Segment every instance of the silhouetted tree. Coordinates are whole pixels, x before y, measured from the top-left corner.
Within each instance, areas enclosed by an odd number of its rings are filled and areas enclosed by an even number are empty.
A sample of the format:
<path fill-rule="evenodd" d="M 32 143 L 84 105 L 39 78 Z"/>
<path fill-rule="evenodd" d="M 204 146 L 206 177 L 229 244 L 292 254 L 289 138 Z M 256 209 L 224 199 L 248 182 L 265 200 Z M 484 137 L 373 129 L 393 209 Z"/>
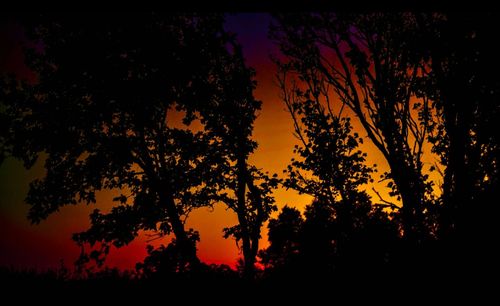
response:
<path fill-rule="evenodd" d="M 8 120 L 2 122 L 2 152 L 23 160 L 26 168 L 32 167 L 38 159 L 44 160 L 46 172 L 45 176 L 32 182 L 26 200 L 30 205 L 29 219 L 36 224 L 65 205 L 96 202 L 96 192 L 110 188 L 122 193 L 113 199 L 117 204 L 107 213 L 96 210 L 90 215 L 92 225 L 88 231 L 73 235 L 77 243 L 101 244 L 101 248 L 81 257 L 82 263 L 91 258 L 100 262 L 112 245 L 119 247 L 127 244 L 135 238 L 140 230 L 151 230 L 162 236 L 173 233 L 176 241 L 167 249 L 176 248 L 175 270 L 182 271 L 197 263 L 195 243 L 198 239 L 197 232 L 185 229 L 184 222 L 191 209 L 211 204 L 217 188 L 214 173 L 220 158 L 210 153 L 210 137 L 203 131 L 196 131 L 187 127 L 195 118 L 196 105 L 211 104 L 216 91 L 223 92 L 225 84 L 215 84 L 219 77 L 213 75 L 218 68 L 213 68 L 226 43 L 221 16 L 189 14 L 72 14 L 31 15 L 22 22 L 29 37 L 39 47 L 26 49 L 27 66 L 37 73 L 38 80 L 34 85 L 5 78 L 2 88 L 2 110 Z"/>
<path fill-rule="evenodd" d="M 357 220 L 364 219 L 362 224 L 356 224 L 356 228 L 346 228 L 346 220 L 342 221 L 338 216 L 335 205 L 330 205 L 315 200 L 310 205 L 306 206 L 304 214 L 305 220 L 298 210 L 285 206 L 276 219 L 271 219 L 268 225 L 269 230 L 268 235 L 270 246 L 258 254 L 266 268 L 268 277 L 275 280 L 293 283 L 302 279 L 308 279 L 314 283 L 330 283 L 334 281 L 344 282 L 349 279 L 368 280 L 376 280 L 379 273 L 388 273 L 394 265 L 394 257 L 396 253 L 399 239 L 397 226 L 387 218 L 387 214 L 380 209 L 375 209 L 368 215 L 360 215 Z"/>
<path fill-rule="evenodd" d="M 441 225 L 444 236 L 471 221 L 471 211 L 481 211 L 476 200 L 485 192 L 498 186 L 498 167 L 497 162 L 499 149 L 497 128 L 500 82 L 494 71 L 498 68 L 495 52 L 488 45 L 498 23 L 496 14 L 474 14 L 440 14 L 426 15 L 421 18 L 421 23 L 427 26 L 426 37 L 429 50 L 418 50 L 425 55 L 432 57 L 432 69 L 428 75 L 429 81 L 425 93 L 433 98 L 438 112 L 437 133 L 430 138 L 434 144 L 434 149 L 441 158 L 441 163 L 445 166 L 443 190 L 443 207 Z M 474 223 L 482 223 L 476 219 Z"/>
<path fill-rule="evenodd" d="M 279 42 L 286 61 L 280 64 L 285 98 L 306 105 L 318 100 L 319 113 L 337 111 L 355 115 L 372 141 L 385 157 L 391 170 L 385 177 L 394 180 L 387 185 L 393 188 L 391 195 L 400 195 L 402 202 L 401 212 L 395 215 L 395 220 L 400 220 L 405 238 L 413 244 L 431 236 L 445 240 L 443 260 L 436 264 L 445 263 L 454 270 L 458 264 L 471 268 L 476 272 L 496 264 L 495 253 L 491 246 L 497 209 L 489 200 L 498 196 L 498 95 L 500 86 L 495 51 L 489 45 L 498 23 L 496 14 L 390 13 L 349 14 L 313 13 L 311 14 L 277 15 L 278 25 L 273 31 L 274 38 Z M 431 166 L 429 171 L 443 171 L 442 196 L 432 194 L 433 182 L 429 181 L 422 163 L 424 149 L 429 148 L 440 157 L 440 165 Z M 415 266 L 408 272 L 426 274 L 419 269 L 433 261 L 435 243 L 429 243 L 425 252 L 405 252 L 414 258 L 421 257 L 424 266 L 415 261 Z M 307 117 L 307 110 L 291 107 L 291 113 L 296 113 L 296 118 Z M 295 120 L 296 131 L 306 121 Z M 330 99 L 339 99 L 341 103 L 330 106 Z M 284 79 L 296 73 L 297 79 Z"/>
<path fill-rule="evenodd" d="M 297 88 L 307 90 L 303 101 L 323 99 L 325 101 L 313 103 L 326 109 L 343 111 L 344 105 L 356 116 L 373 143 L 384 156 L 391 170 L 382 177 L 391 180 L 387 185 L 393 189 L 391 195 L 399 195 L 403 205 L 399 214 L 405 237 L 413 243 L 419 241 L 428 234 L 428 230 L 424 227 L 429 205 L 433 203 L 432 184 L 423 172 L 422 157 L 425 141 L 431 121 L 431 113 L 427 96 L 417 98 L 415 86 L 420 82 L 421 75 L 427 66 L 425 62 L 413 60 L 411 50 L 417 24 L 413 14 L 389 13 L 342 14 L 340 13 L 310 13 L 306 14 L 276 14 L 277 25 L 272 28 L 272 36 L 278 42 L 286 62 L 279 65 L 286 76 L 297 72 L 298 83 Z M 339 103 L 330 103 L 331 99 L 337 99 Z M 293 94 L 294 89 L 286 95 Z M 300 110 L 295 107 L 292 112 Z"/>
<path fill-rule="evenodd" d="M 302 89 L 292 83 L 291 88 L 287 87 L 287 70 L 279 81 L 284 94 L 283 98 L 293 119 L 296 134 L 301 144 L 296 146 L 295 151 L 299 156 L 287 169 L 288 176 L 284 185 L 315 197 L 314 204 L 307 207 L 304 233 L 308 238 L 305 242 L 304 252 L 311 252 L 309 262 L 331 266 L 334 254 L 341 254 L 345 245 L 368 226 L 372 214 L 384 207 L 396 208 L 389 203 L 379 203 L 372 207 L 370 198 L 363 189 L 364 185 L 374 180 L 370 177 L 375 170 L 365 165 L 366 154 L 359 149 L 359 145 L 362 141 L 358 134 L 353 132 L 349 118 L 341 116 L 343 109 L 335 111 L 329 100 L 327 90 L 321 82 L 312 80 Z"/>
<path fill-rule="evenodd" d="M 259 240 L 261 236 L 261 228 L 268 219 L 271 212 L 275 210 L 274 199 L 271 194 L 272 190 L 278 187 L 278 181 L 276 173 L 272 177 L 248 163 L 248 159 L 258 145 L 251 139 L 256 112 L 261 109 L 261 102 L 252 97 L 255 84 L 253 80 L 254 72 L 245 66 L 241 47 L 233 39 L 229 45 L 219 47 L 229 49 L 229 53 L 224 49 L 217 58 L 218 62 L 213 65 L 214 72 L 211 74 L 219 77 L 215 82 L 217 86 L 214 99 L 207 103 L 199 106 L 200 118 L 211 138 L 211 151 L 220 153 L 218 191 L 217 200 L 221 201 L 237 214 L 239 224 L 223 230 L 225 237 L 233 236 L 239 244 L 240 240 L 243 253 L 243 269 L 246 277 L 253 278 L 257 253 L 259 249 Z"/>
<path fill-rule="evenodd" d="M 364 164 L 366 155 L 358 147 L 362 140 L 357 133 L 351 133 L 350 119 L 334 113 L 329 100 L 321 101 L 321 92 L 327 98 L 327 93 L 319 82 L 311 81 L 309 87 L 304 91 L 295 86 L 288 90 L 284 76 L 280 83 L 284 93 L 284 100 L 294 122 L 295 133 L 301 143 L 294 150 L 299 156 L 298 160 L 293 159 L 287 170 L 288 178 L 285 182 L 286 186 L 315 197 L 319 202 L 330 203 L 341 202 L 338 208 L 339 212 L 345 215 L 350 224 L 356 220 L 349 220 L 349 216 L 353 210 L 365 206 L 365 210 L 369 211 L 369 198 L 365 192 L 360 190 L 361 185 L 374 181 L 369 176 L 374 170 Z"/>
<path fill-rule="evenodd" d="M 292 266 L 299 260 L 301 239 L 304 221 L 300 212 L 296 209 L 285 205 L 276 219 L 271 219 L 268 224 L 268 240 L 270 245 L 266 250 L 262 250 L 259 254 L 263 264 L 267 267 L 276 269 L 281 267 Z"/>
<path fill-rule="evenodd" d="M 429 137 L 444 169 L 439 223 L 440 237 L 446 242 L 444 263 L 452 265 L 451 270 L 468 261 L 467 265 L 477 272 L 479 265 L 488 270 L 497 262 L 498 252 L 494 251 L 491 242 L 495 240 L 496 231 L 495 226 L 498 213 L 497 205 L 492 205 L 492 199 L 498 198 L 499 183 L 498 162 L 500 149 L 498 136 L 500 80 L 496 74 L 499 68 L 496 51 L 490 46 L 491 38 L 497 35 L 495 30 L 498 26 L 498 14 L 490 13 L 444 13 L 418 15 L 422 31 L 422 41 L 414 51 L 416 56 L 431 59 L 431 68 L 425 76 L 421 94 L 431 98 L 437 111 L 435 118 L 435 132 Z"/>
<path fill-rule="evenodd" d="M 347 231 L 336 224 L 336 213 L 334 205 L 329 205 L 326 203 L 315 200 L 311 204 L 307 206 L 304 213 L 305 219 L 301 240 L 302 242 L 301 250 L 303 257 L 304 264 L 310 266 L 311 273 L 320 274 L 324 274 L 333 273 L 336 262 L 337 249 L 339 245 L 339 237 L 347 235 L 351 236 L 352 233 L 347 233 Z"/>

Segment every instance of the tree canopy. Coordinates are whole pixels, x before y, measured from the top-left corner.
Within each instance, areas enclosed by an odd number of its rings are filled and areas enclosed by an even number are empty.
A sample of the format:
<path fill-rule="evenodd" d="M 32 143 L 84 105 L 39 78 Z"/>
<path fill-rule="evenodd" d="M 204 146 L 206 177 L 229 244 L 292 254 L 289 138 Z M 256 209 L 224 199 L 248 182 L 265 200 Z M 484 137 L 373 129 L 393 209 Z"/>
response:
<path fill-rule="evenodd" d="M 28 219 L 36 224 L 68 205 L 96 203 L 98 193 L 108 189 L 116 193 L 110 211 L 94 210 L 90 215 L 91 228 L 72 237 L 83 249 L 79 264 L 93 260 L 101 265 L 112 246 L 121 247 L 130 243 L 143 231 L 152 231 L 158 238 L 173 238 L 168 245 L 147 246 L 148 257 L 136 268 L 145 278 L 164 273 L 175 279 L 184 272 L 213 270 L 215 275 L 235 276 L 226 266 L 208 268 L 199 261 L 195 244 L 201 239 L 196 229 L 186 228 L 185 223 L 191 210 L 220 203 L 236 215 L 237 221 L 223 230 L 224 238 L 233 237 L 242 254 L 241 269 L 246 280 L 277 280 L 290 283 L 298 279 L 339 281 L 384 275 L 403 280 L 405 287 L 414 276 L 439 281 L 432 276 L 446 275 L 453 282 L 458 265 L 468 271 L 483 272 L 497 264 L 495 245 L 499 190 L 498 159 L 500 154 L 498 136 L 500 79 L 496 49 L 491 47 L 499 21 L 497 14 L 398 12 L 347 12 L 274 13 L 269 36 L 281 52 L 273 57 L 281 99 L 291 118 L 290 132 L 296 137 L 295 155 L 280 177 L 256 166 L 252 159 L 258 145 L 252 133 L 263 102 L 255 99 L 255 71 L 248 66 L 236 35 L 225 29 L 223 14 L 116 13 L 112 18 L 103 13 L 28 14 L 18 18 L 30 42 L 24 46 L 26 64 L 37 76 L 32 83 L 5 74 L 0 80 L 0 163 L 10 156 L 21 160 L 27 169 L 43 162 L 45 174 L 30 184 L 26 200 L 30 207 Z M 279 188 L 292 189 L 313 199 L 302 211 L 288 203 L 277 203 L 272 193 Z M 380 166 L 370 163 L 366 140 L 380 153 L 387 171 L 379 175 Z M 375 181 L 386 184 L 392 204 L 373 188 Z M 269 247 L 259 251 L 262 229 L 267 223 Z M 258 272 L 259 259 L 265 270 Z"/>
<path fill-rule="evenodd" d="M 180 252 L 180 265 L 196 261 L 194 243 L 198 238 L 196 231 L 184 229 L 185 218 L 192 209 L 213 204 L 225 170 L 224 153 L 236 154 L 229 144 L 243 145 L 242 154 L 246 157 L 256 145 L 248 140 L 255 111 L 260 106 L 252 97 L 251 74 L 244 65 L 240 53 L 235 54 L 227 45 L 236 42 L 223 30 L 223 16 L 191 14 L 117 14 L 112 20 L 105 14 L 41 14 L 25 20 L 23 24 L 31 40 L 38 43 L 39 48 L 27 48 L 27 65 L 38 74 L 35 85 L 4 78 L 2 99 L 8 124 L 2 152 L 23 160 L 26 167 L 30 167 L 41 157 L 45 159 L 46 176 L 32 183 L 26 200 L 31 206 L 29 217 L 36 224 L 65 205 L 96 202 L 96 192 L 106 189 L 120 190 L 121 194 L 114 199 L 116 205 L 107 214 L 96 209 L 91 215 L 92 228 L 73 237 L 80 243 L 102 243 L 101 252 L 107 254 L 110 244 L 119 247 L 129 243 L 142 230 L 152 230 L 161 236 L 173 233 Z M 202 130 L 189 127 L 193 120 L 200 120 L 205 124 Z M 235 132 L 242 134 L 238 142 L 233 142 Z M 220 146 L 214 140 L 215 135 L 219 136 Z M 240 108 L 230 110 L 231 103 Z M 100 252 L 92 252 L 95 260 Z"/>

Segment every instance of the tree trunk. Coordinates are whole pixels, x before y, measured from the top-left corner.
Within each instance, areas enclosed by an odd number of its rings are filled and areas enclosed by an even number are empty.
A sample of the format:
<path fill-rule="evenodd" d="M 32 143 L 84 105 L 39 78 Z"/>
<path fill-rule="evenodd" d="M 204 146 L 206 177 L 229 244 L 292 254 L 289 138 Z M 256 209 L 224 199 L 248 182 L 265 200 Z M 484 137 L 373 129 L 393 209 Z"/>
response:
<path fill-rule="evenodd" d="M 248 260 L 252 268 L 252 278 L 255 272 L 255 264 L 257 255 L 259 248 L 260 230 L 265 220 L 266 216 L 264 209 L 264 204 L 262 194 L 259 188 L 255 184 L 252 174 L 247 169 L 246 176 L 247 174 L 246 181 L 252 196 L 253 203 L 257 211 L 256 219 L 249 229 L 250 230 L 251 244 L 251 251 L 250 256 Z"/>
<path fill-rule="evenodd" d="M 242 245 L 244 265 L 243 269 L 245 278 L 252 279 L 254 274 L 254 264 L 255 258 L 252 254 L 252 245 L 250 235 L 250 230 L 246 214 L 246 186 L 247 182 L 246 167 L 247 167 L 245 157 L 244 155 L 239 155 L 237 162 L 237 214 L 240 227 L 240 232 L 242 241 Z"/>
<path fill-rule="evenodd" d="M 440 100 L 443 113 L 444 124 L 449 143 L 446 151 L 447 157 L 447 161 L 443 186 L 443 206 L 440 218 L 440 233 L 441 237 L 448 239 L 455 235 L 465 221 L 464 212 L 466 209 L 465 205 L 471 202 L 471 192 L 474 188 L 473 184 L 470 180 L 469 163 L 467 159 L 469 131 L 470 127 L 471 117 L 474 111 L 472 102 L 468 103 L 460 103 L 464 100 L 472 101 L 475 99 L 467 92 L 468 78 L 458 77 L 452 74 L 447 74 L 442 70 L 440 61 L 437 59 L 434 68 L 437 76 L 438 86 L 442 88 Z M 466 90 L 456 91 L 455 88 L 463 88 Z M 457 85 L 465 83 L 465 86 Z"/>
<path fill-rule="evenodd" d="M 443 192 L 444 206 L 444 211 L 442 215 L 442 224 L 444 236 L 448 236 L 456 230 L 457 220 L 460 217 L 461 203 L 469 201 L 468 191 L 473 186 L 468 186 L 465 182 L 467 174 L 466 155 L 466 132 L 465 123 L 461 121 L 459 114 L 453 110 L 452 115 L 444 118 L 448 122 L 446 125 L 449 142 L 448 153 L 448 162 L 446 166 L 444 188 Z M 445 113 L 449 111 L 445 109 Z"/>
<path fill-rule="evenodd" d="M 199 264 L 199 260 L 196 254 L 196 247 L 193 243 L 188 236 L 183 223 L 180 218 L 180 214 L 178 209 L 175 204 L 174 199 L 168 191 L 163 189 L 164 190 L 159 190 L 159 196 L 161 201 L 165 206 L 167 211 L 168 217 L 169 222 L 172 228 L 176 241 L 176 246 L 178 250 L 179 262 L 177 263 L 179 268 L 179 272 L 183 272 L 188 266 L 192 268 L 198 264 Z"/>
<path fill-rule="evenodd" d="M 386 140 L 387 146 L 388 156 L 387 160 L 391 170 L 391 174 L 394 181 L 401 196 L 402 204 L 401 212 L 402 214 L 402 222 L 405 238 L 409 244 L 416 245 L 421 242 L 424 232 L 422 216 L 422 212 L 424 199 L 424 188 L 422 174 L 419 168 L 419 161 L 413 161 L 414 157 L 404 139 L 403 135 L 399 130 L 397 121 L 394 115 L 394 110 L 389 106 L 383 109 L 382 115 L 385 120 L 380 126 L 383 135 Z M 396 103 L 389 103 L 390 106 Z M 385 104 L 381 101 L 380 104 Z"/>
<path fill-rule="evenodd" d="M 418 181 L 412 180 L 405 176 L 401 176 L 397 183 L 400 190 L 402 201 L 402 216 L 404 235 L 408 242 L 415 245 L 421 243 L 425 235 L 423 225 L 422 214 L 423 194 L 423 190 L 413 185 L 419 183 Z"/>

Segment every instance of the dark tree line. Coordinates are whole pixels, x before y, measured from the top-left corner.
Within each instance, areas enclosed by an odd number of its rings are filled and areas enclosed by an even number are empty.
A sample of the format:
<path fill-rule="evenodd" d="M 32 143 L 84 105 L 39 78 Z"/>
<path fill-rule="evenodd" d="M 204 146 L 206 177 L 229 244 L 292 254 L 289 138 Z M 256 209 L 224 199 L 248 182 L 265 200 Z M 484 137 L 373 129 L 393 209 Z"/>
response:
<path fill-rule="evenodd" d="M 191 209 L 223 203 L 237 215 L 238 224 L 224 230 L 224 237 L 233 237 L 242 248 L 244 277 L 253 278 L 258 257 L 266 269 L 265 275 L 292 276 L 357 275 L 399 273 L 448 273 L 461 264 L 481 272 L 496 264 L 495 253 L 498 189 L 498 136 L 500 80 L 496 50 L 491 45 L 500 19 L 494 14 L 401 13 L 324 13 L 275 14 L 269 35 L 281 49 L 276 61 L 282 98 L 293 120 L 293 131 L 299 143 L 295 148 L 296 157 L 289 165 L 282 180 L 257 168 L 248 161 L 258 144 L 252 139 L 253 125 L 262 103 L 253 98 L 254 72 L 245 65 L 244 55 L 234 35 L 224 29 L 224 16 L 201 14 L 117 14 L 112 17 L 102 14 L 36 14 L 19 20 L 36 47 L 25 47 L 28 67 L 38 74 L 34 85 L 6 75 L 1 81 L 1 158 L 12 156 L 22 160 L 28 169 L 38 160 L 45 162 L 46 176 L 31 183 L 26 201 L 31 205 L 29 219 L 36 224 L 67 204 L 94 203 L 99 190 L 120 191 L 110 212 L 93 211 L 90 229 L 73 237 L 83 247 L 89 245 L 94 249 L 83 253 L 79 263 L 102 262 L 111 247 L 127 245 L 143 230 L 154 231 L 160 238 L 172 234 L 170 245 L 148 249 L 149 256 L 138 268 L 146 274 L 165 273 L 174 275 L 204 269 L 196 254 L 196 243 L 200 238 L 195 229 L 186 229 L 184 223 Z M 314 197 L 303 213 L 286 205 L 275 219 L 269 219 L 276 206 L 271 192 L 280 185 Z M 382 155 L 390 170 L 378 176 L 377 165 L 367 164 L 362 141 L 369 140 Z M 386 181 L 391 199 L 370 197 L 371 184 L 376 180 Z M 270 247 L 259 252 L 260 229 L 268 221 Z M 424 164 L 424 156 L 432 152 L 440 159 L 433 165 Z M 428 174 L 438 171 L 443 182 L 432 181 Z M 362 127 L 353 131 L 353 122 Z"/>
<path fill-rule="evenodd" d="M 391 180 L 394 194 L 400 195 L 402 204 L 400 217 L 405 236 L 408 240 L 416 241 L 426 234 L 424 228 L 424 207 L 428 201 L 429 185 L 423 172 L 422 158 L 423 148 L 430 122 L 429 101 L 426 96 L 415 101 L 419 81 L 426 63 L 413 56 L 411 42 L 405 37 L 410 37 L 417 32 L 417 26 L 412 14 L 367 14 L 357 15 L 327 13 L 323 14 L 306 14 L 278 16 L 280 26 L 274 31 L 276 38 L 289 61 L 282 65 L 283 73 L 297 72 L 307 86 L 307 90 L 298 94 L 308 100 L 317 100 L 316 104 L 321 104 L 320 99 L 325 99 L 329 111 L 334 107 L 329 104 L 341 103 L 350 110 L 361 123 L 368 137 L 383 155 L 390 168 L 390 172 L 385 174 L 386 178 Z M 330 101 L 330 94 L 336 94 L 334 101 Z"/>
<path fill-rule="evenodd" d="M 494 14 L 394 13 L 348 14 L 344 13 L 309 13 L 305 14 L 277 14 L 270 34 L 279 45 L 283 56 L 277 61 L 283 97 L 293 119 L 296 135 L 302 144 L 296 150 L 300 161 L 291 161 L 285 186 L 313 195 L 316 200 L 306 211 L 305 222 L 298 213 L 286 209 L 269 224 L 271 246 L 264 257 L 273 266 L 279 256 L 290 257 L 289 245 L 292 238 L 291 227 L 301 229 L 303 251 L 296 251 L 306 257 L 306 241 L 313 241 L 322 235 L 307 235 L 306 222 L 312 219 L 313 206 L 326 205 L 331 221 L 324 222 L 323 236 L 332 233 L 316 246 L 331 244 L 340 257 L 344 254 L 355 259 L 354 254 L 341 250 L 343 229 L 339 224 L 360 229 L 369 226 L 371 217 L 381 205 L 394 209 L 389 216 L 385 214 L 377 221 L 380 227 L 385 223 L 399 227 L 399 232 L 392 230 L 381 232 L 392 244 L 376 243 L 395 265 L 396 269 L 405 269 L 412 274 L 438 270 L 444 273 L 462 271 L 484 273 L 497 267 L 494 248 L 496 234 L 495 225 L 499 210 L 495 204 L 498 193 L 498 129 L 495 122 L 499 119 L 498 92 L 499 88 L 498 67 L 494 49 L 488 46 L 498 24 L 498 16 Z M 381 176 L 392 190 L 390 194 L 402 202 L 400 208 L 381 198 L 379 205 L 358 189 L 375 177 L 370 173 L 377 168 L 367 167 L 362 152 L 355 149 L 362 138 L 349 130 L 349 117 L 357 120 L 363 127 L 363 132 L 382 154 L 391 170 Z M 430 151 L 439 156 L 439 162 L 425 169 L 422 156 Z M 356 207 L 366 206 L 361 219 L 354 214 L 341 214 L 345 207 Z M 439 171 L 443 179 L 439 187 L 428 178 L 431 171 Z M 329 265 L 345 266 L 341 259 L 329 256 Z M 355 242 L 360 237 L 350 232 L 347 239 Z M 388 262 L 386 258 L 374 265 L 381 266 Z M 432 191 L 436 186 L 442 191 L 440 195 Z M 290 231 L 289 237 L 281 235 L 283 231 Z M 374 260 L 378 254 L 373 253 L 369 257 Z"/>
<path fill-rule="evenodd" d="M 421 53 L 429 52 L 432 64 L 425 93 L 436 101 L 434 105 L 439 114 L 436 124 L 438 131 L 433 139 L 433 150 L 438 153 L 445 168 L 439 215 L 440 237 L 444 242 L 446 260 L 450 260 L 458 266 L 465 260 L 475 262 L 467 268 L 477 273 L 479 269 L 492 273 L 498 270 L 498 252 L 495 247 L 499 209 L 496 203 L 499 195 L 499 182 L 498 161 L 500 154 L 498 121 L 500 117 L 499 97 L 500 91 L 500 81 L 496 72 L 500 68 L 495 50 L 491 46 L 491 41 L 497 34 L 494 29 L 498 27 L 498 14 L 463 13 L 440 16 L 437 22 L 431 18 L 422 18 L 421 23 L 426 24 L 433 22 L 424 33 L 430 37 L 429 50 L 420 50 Z"/>
<path fill-rule="evenodd" d="M 45 178 L 32 182 L 26 201 L 31 205 L 29 219 L 35 224 L 67 204 L 94 203 L 96 192 L 107 189 L 122 192 L 113 200 L 117 203 L 110 212 L 93 211 L 89 230 L 74 235 L 74 240 L 83 246 L 87 244 L 95 248 L 90 252 L 83 252 L 79 262 L 83 264 L 92 259 L 101 264 L 111 245 L 118 247 L 128 244 L 143 230 L 154 231 L 159 237 L 171 234 L 175 238 L 168 247 L 162 248 L 171 270 L 177 272 L 188 270 L 199 264 L 195 244 L 200 237 L 195 230 L 185 228 L 184 223 L 190 210 L 222 202 L 237 213 L 239 224 L 226 230 L 226 235 L 241 240 L 247 274 L 253 272 L 261 226 L 274 208 L 270 193 L 278 182 L 248 163 L 248 158 L 257 145 L 251 138 L 253 122 L 261 103 L 253 98 L 253 72 L 245 66 L 240 48 L 232 35 L 223 30 L 223 16 L 191 14 L 153 14 L 115 14 L 112 19 L 106 14 L 57 14 L 25 16 L 20 20 L 29 37 L 40 48 L 26 47 L 27 66 L 38 74 L 35 85 L 19 81 L 12 77 L 2 79 L 2 101 L 7 119 L 2 136 L 2 156 L 9 155 L 23 160 L 26 167 L 32 167 L 38 159 L 44 160 L 46 172 Z M 202 128 L 189 128 L 195 120 Z"/>

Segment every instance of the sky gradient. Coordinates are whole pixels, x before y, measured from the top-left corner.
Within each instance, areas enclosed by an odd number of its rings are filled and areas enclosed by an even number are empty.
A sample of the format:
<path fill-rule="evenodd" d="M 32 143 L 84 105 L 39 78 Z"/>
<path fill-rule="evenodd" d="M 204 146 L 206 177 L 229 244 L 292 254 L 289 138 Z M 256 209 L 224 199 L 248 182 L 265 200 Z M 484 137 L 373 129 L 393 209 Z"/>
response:
<path fill-rule="evenodd" d="M 85 230 L 89 225 L 89 214 L 95 207 L 105 211 L 112 207 L 113 192 L 103 191 L 98 194 L 96 205 L 66 206 L 38 225 L 31 225 L 26 217 L 29 207 L 24 201 L 30 181 L 44 174 L 43 164 L 39 162 L 31 170 L 25 170 L 19 161 L 9 158 L 0 167 L 0 230 L 5 234 L 0 236 L 0 266 L 33 267 L 44 269 L 50 267 L 58 267 L 62 258 L 66 265 L 71 265 L 81 251 L 71 239 L 72 233 Z M 280 174 L 292 156 L 292 149 L 296 142 L 291 131 L 291 120 L 279 98 L 279 92 L 274 82 L 274 65 L 270 59 L 269 54 L 278 50 L 267 37 L 268 27 L 271 17 L 267 14 L 232 14 L 227 16 L 226 29 L 237 34 L 238 40 L 242 45 L 247 64 L 255 69 L 258 86 L 255 92 L 256 98 L 264 102 L 255 124 L 254 138 L 259 144 L 259 148 L 250 161 L 263 170 Z M 222 228 L 237 224 L 237 219 L 234 213 L 225 209 L 224 205 L 218 204 L 213 209 L 203 208 L 191 213 L 187 222 L 187 227 L 192 227 L 200 232 L 201 241 L 198 245 L 199 256 L 204 261 L 210 263 L 224 263 L 234 267 L 240 255 L 234 240 L 222 238 Z M 0 72 L 13 72 L 22 77 L 33 80 L 35 75 L 23 64 L 22 50 L 19 44 L 22 39 L 22 30 L 10 21 L 1 25 Z M 169 238 L 152 241 L 146 232 L 127 246 L 111 252 L 108 258 L 107 265 L 122 268 L 132 268 L 146 256 L 145 243 L 156 245 L 168 243 Z M 299 196 L 295 191 L 280 189 L 275 192 L 277 202 L 280 207 L 286 204 L 299 207 L 305 206 L 311 200 L 306 196 Z M 267 241 L 263 238 L 262 247 L 267 246 Z"/>
<path fill-rule="evenodd" d="M 31 225 L 27 219 L 28 206 L 24 201 L 30 181 L 44 174 L 43 166 L 40 161 L 31 170 L 25 170 L 20 162 L 9 158 L 0 167 L 0 232 L 0 266 L 28 267 L 45 268 L 59 266 L 61 258 L 70 267 L 81 251 L 71 239 L 72 233 L 86 230 L 89 225 L 89 213 L 96 208 L 106 211 L 112 207 L 113 192 L 100 192 L 97 197 L 97 204 L 89 206 L 85 205 L 69 206 L 63 208 L 38 225 Z M 263 102 L 263 106 L 257 118 L 253 136 L 260 146 L 250 159 L 260 169 L 281 175 L 293 156 L 293 146 L 298 143 L 292 133 L 292 122 L 280 97 L 280 93 L 275 81 L 275 67 L 270 58 L 270 54 L 277 54 L 277 48 L 267 37 L 268 27 L 272 17 L 267 14 L 235 14 L 226 16 L 226 28 L 230 31 L 236 33 L 239 41 L 242 45 L 247 64 L 256 70 L 257 87 L 254 93 L 256 98 Z M 200 258 L 207 263 L 223 263 L 234 267 L 239 255 L 234 239 L 223 239 L 222 228 L 237 224 L 236 215 L 231 211 L 226 210 L 222 204 L 218 204 L 213 209 L 203 208 L 191 213 L 186 226 L 199 231 L 201 238 L 198 248 Z M 24 65 L 19 42 L 22 38 L 22 31 L 11 23 L 5 22 L 0 25 L 0 72 L 12 72 L 32 80 L 35 76 Z M 147 242 L 156 245 L 168 243 L 168 238 L 148 242 L 149 238 L 146 232 L 129 245 L 118 250 L 112 250 L 107 261 L 108 266 L 131 269 L 146 256 L 145 246 Z M 311 202 L 311 198 L 280 187 L 274 194 L 279 208 L 287 205 L 302 209 Z M 380 153 L 367 141 L 363 148 L 368 154 L 368 164 L 378 163 L 380 174 L 387 169 Z M 379 183 L 374 185 L 381 194 L 386 195 L 388 190 Z M 263 228 L 262 248 L 267 246 L 267 229 Z M 354 128 L 360 131 L 359 124 L 354 120 Z M 429 157 L 427 163 L 433 163 L 433 157 Z"/>

